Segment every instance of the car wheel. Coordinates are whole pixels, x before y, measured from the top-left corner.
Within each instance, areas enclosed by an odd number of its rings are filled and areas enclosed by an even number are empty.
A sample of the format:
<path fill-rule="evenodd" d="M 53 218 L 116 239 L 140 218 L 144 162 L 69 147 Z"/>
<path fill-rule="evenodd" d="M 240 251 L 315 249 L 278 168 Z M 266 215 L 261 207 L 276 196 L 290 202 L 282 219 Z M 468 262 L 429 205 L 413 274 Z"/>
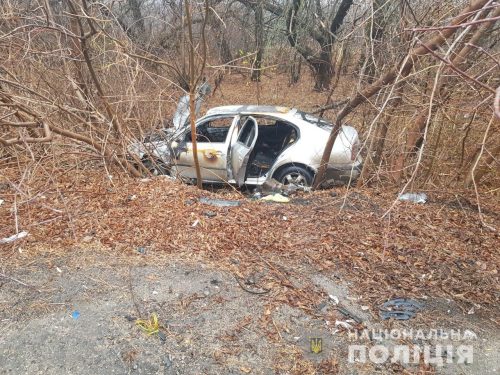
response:
<path fill-rule="evenodd" d="M 142 160 L 142 162 L 144 166 L 151 174 L 156 175 L 163 175 L 168 173 L 168 171 L 165 165 L 160 159 L 152 160 L 150 158 L 146 158 Z"/>
<path fill-rule="evenodd" d="M 285 185 L 293 184 L 299 186 L 305 186 L 307 187 L 312 185 L 313 179 L 313 174 L 305 168 L 298 166 L 289 166 L 291 167 L 286 167 L 279 172 L 274 178 L 281 183 Z"/>

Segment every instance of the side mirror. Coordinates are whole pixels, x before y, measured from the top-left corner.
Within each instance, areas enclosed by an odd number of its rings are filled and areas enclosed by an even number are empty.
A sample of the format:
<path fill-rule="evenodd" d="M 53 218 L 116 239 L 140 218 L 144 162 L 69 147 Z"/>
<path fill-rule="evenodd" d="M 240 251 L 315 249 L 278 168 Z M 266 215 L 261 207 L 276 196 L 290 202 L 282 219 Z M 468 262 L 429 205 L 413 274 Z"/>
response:
<path fill-rule="evenodd" d="M 188 150 L 188 149 L 185 142 L 183 142 L 179 143 L 178 141 L 174 141 L 171 143 L 171 147 L 173 151 L 173 153 L 176 159 L 178 159 L 181 153 L 189 151 Z"/>

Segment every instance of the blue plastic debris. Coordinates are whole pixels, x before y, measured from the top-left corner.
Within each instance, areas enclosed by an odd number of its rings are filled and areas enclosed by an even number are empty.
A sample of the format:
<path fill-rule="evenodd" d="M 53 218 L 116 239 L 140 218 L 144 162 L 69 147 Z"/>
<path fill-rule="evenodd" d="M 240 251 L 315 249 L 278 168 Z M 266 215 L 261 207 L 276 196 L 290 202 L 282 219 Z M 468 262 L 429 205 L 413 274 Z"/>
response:
<path fill-rule="evenodd" d="M 72 318 L 76 320 L 77 319 L 79 318 L 80 314 L 81 313 L 77 310 L 76 310 L 72 312 Z"/>

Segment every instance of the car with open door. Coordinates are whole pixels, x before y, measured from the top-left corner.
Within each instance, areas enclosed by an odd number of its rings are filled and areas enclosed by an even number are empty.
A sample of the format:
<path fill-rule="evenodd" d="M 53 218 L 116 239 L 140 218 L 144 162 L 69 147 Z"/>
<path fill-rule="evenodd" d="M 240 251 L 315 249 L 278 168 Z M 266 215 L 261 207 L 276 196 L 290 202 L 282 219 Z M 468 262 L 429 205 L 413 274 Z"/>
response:
<path fill-rule="evenodd" d="M 284 184 L 310 186 L 319 167 L 321 159 L 332 125 L 326 121 L 296 109 L 276 106 L 246 105 L 217 107 L 209 110 L 203 117 L 196 121 L 196 138 L 198 159 L 203 183 L 228 183 L 240 186 L 247 185 L 261 185 L 267 180 L 273 178 Z M 182 179 L 194 181 L 196 177 L 191 130 L 187 120 L 183 124 L 171 130 L 164 130 L 161 137 L 150 138 L 135 146 L 134 152 L 140 157 L 144 165 L 154 173 L 166 173 Z M 362 159 L 359 153 L 360 143 L 357 131 L 351 126 L 343 125 L 332 149 L 326 175 L 326 179 L 334 183 L 347 183 L 355 181 L 359 175 Z"/>

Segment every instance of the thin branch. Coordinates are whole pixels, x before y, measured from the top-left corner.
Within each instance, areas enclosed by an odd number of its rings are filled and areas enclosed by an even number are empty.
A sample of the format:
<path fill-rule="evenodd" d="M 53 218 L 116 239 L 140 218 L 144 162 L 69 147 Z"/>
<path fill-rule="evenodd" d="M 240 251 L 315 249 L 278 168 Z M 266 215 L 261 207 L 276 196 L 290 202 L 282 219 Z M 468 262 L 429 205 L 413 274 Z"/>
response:
<path fill-rule="evenodd" d="M 489 86 L 488 86 L 467 74 L 467 73 L 456 67 L 448 58 L 444 58 L 440 56 L 428 47 L 424 43 L 419 44 L 424 47 L 430 54 L 438 59 L 448 66 L 448 67 L 456 72 L 462 76 L 479 85 L 492 93 L 495 93 L 495 90 Z"/>
<path fill-rule="evenodd" d="M 456 29 L 478 24 L 495 21 L 500 20 L 500 16 L 496 16 L 498 17 L 494 17 L 477 20 L 457 25 L 452 25 L 436 27 L 420 28 L 410 28 L 404 30 L 408 31 L 419 32 L 434 31 Z"/>

